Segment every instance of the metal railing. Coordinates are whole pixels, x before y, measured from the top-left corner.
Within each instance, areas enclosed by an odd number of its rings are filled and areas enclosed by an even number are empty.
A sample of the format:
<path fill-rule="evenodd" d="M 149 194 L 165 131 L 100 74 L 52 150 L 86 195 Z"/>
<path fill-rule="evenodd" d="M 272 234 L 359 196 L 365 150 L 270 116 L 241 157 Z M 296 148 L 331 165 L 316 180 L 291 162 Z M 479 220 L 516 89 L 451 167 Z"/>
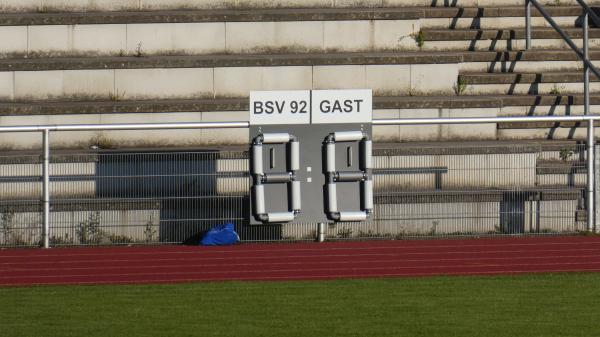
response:
<path fill-rule="evenodd" d="M 583 62 L 584 96 L 584 114 L 589 114 L 589 77 L 590 69 L 596 77 L 600 79 L 600 72 L 593 64 L 589 58 L 589 17 L 600 28 L 600 17 L 582 0 L 577 0 L 578 4 L 582 7 L 583 48 L 581 50 L 557 23 L 537 0 L 525 0 L 526 40 L 526 50 L 530 50 L 532 46 L 531 37 L 532 30 L 531 19 L 531 7 L 534 6 L 545 19 L 556 31 L 567 44 Z"/>
<path fill-rule="evenodd" d="M 590 17 L 596 26 L 600 26 L 600 17 L 582 0 L 576 0 L 578 4 L 582 7 L 583 48 L 581 50 L 566 33 L 554 20 L 541 4 L 536 0 L 525 0 L 526 50 L 530 50 L 532 46 L 531 37 L 532 30 L 531 19 L 531 7 L 534 6 L 538 11 L 583 62 L 584 98 L 584 115 L 590 115 L 590 92 L 589 87 L 590 77 L 590 70 L 600 80 L 600 71 L 594 66 L 589 57 L 589 19 Z M 588 209 L 593 209 L 593 185 L 594 175 L 593 170 L 588 170 L 587 176 L 588 184 L 588 193 L 591 195 L 588 198 Z M 593 120 L 590 120 L 587 134 L 588 154 L 594 153 L 592 147 L 594 138 L 593 129 Z M 593 167 L 593 157 L 588 155 L 588 167 Z M 588 223 L 589 229 L 592 226 Z"/>
<path fill-rule="evenodd" d="M 41 246 L 48 248 L 53 240 L 50 235 L 51 209 L 51 185 L 63 181 L 91 181 L 95 192 L 86 197 L 76 194 L 53 201 L 53 212 L 59 212 L 58 201 L 71 206 L 61 206 L 66 210 L 76 208 L 77 202 L 85 204 L 88 212 L 64 226 L 59 225 L 65 218 L 57 218 L 53 229 L 62 233 L 60 237 L 54 237 L 54 244 L 60 244 L 62 239 L 78 237 L 74 244 L 100 244 L 107 236 L 117 241 L 123 236 L 122 243 L 139 242 L 153 242 L 158 230 L 164 238 L 161 242 L 176 242 L 196 229 L 181 224 L 204 221 L 204 225 L 229 220 L 239 223 L 243 222 L 245 204 L 244 197 L 247 192 L 247 158 L 241 157 L 242 161 L 220 161 L 221 168 L 215 168 L 218 157 L 215 153 L 199 152 L 180 154 L 178 161 L 196 169 L 174 169 L 156 168 L 148 172 L 128 174 L 126 167 L 134 163 L 141 167 L 152 158 L 151 154 L 97 154 L 87 160 L 102 163 L 103 171 L 93 173 L 94 177 L 74 176 L 67 168 L 63 175 L 55 168 L 50 172 L 51 165 L 56 165 L 56 160 L 51 160 L 51 133 L 58 131 L 197 129 L 249 128 L 249 122 L 208 122 L 204 123 L 118 124 L 11 126 L 0 127 L 0 132 L 41 132 L 43 141 L 41 178 L 34 169 L 28 179 L 42 178 L 41 206 L 33 200 L 23 200 L 20 214 L 40 212 L 42 221 Z M 577 216 L 578 222 L 585 221 L 585 230 L 594 231 L 594 123 L 600 116 L 553 116 L 466 118 L 381 119 L 372 121 L 374 126 L 393 125 L 473 124 L 512 122 L 583 122 L 588 124 L 587 147 L 568 151 L 580 154 L 580 158 L 566 169 L 568 174 L 582 173 L 580 166 L 586 161 L 587 178 L 584 184 L 578 175 L 567 183 L 573 190 L 564 192 L 562 187 L 557 190 L 551 184 L 542 192 L 570 195 L 581 194 L 585 197 L 568 199 L 579 205 L 586 199 L 586 217 Z M 461 169 L 420 164 L 416 166 L 394 165 L 377 171 L 375 184 L 395 179 L 401 182 L 411 176 L 428 181 L 428 188 L 435 190 L 443 187 L 445 194 L 436 193 L 436 197 L 451 201 L 459 186 L 445 185 L 443 175 L 458 172 L 465 175 L 461 181 L 466 182 L 475 173 L 480 174 L 484 168 Z M 373 222 L 364 224 L 340 224 L 349 231 L 336 234 L 340 238 L 349 237 L 349 232 L 368 233 L 384 223 L 403 222 L 401 206 L 387 207 L 394 200 L 420 200 L 428 196 L 419 195 L 420 190 L 404 189 L 406 183 L 396 183 L 397 191 L 375 190 L 379 202 Z M 477 189 L 463 191 L 461 198 L 468 200 L 469 194 L 484 195 L 495 199 L 504 192 L 501 214 L 511 214 L 513 205 L 522 205 L 524 201 L 536 201 L 535 191 L 526 191 L 517 185 L 498 190 L 494 184 L 486 182 Z M 274 228 L 267 226 L 251 226 L 244 230 L 247 240 L 253 241 L 268 238 L 273 240 L 313 238 L 316 225 L 296 228 L 305 234 L 288 232 L 277 228 L 277 235 L 268 236 Z M 128 210 L 136 211 L 127 216 L 137 216 L 133 232 L 122 233 L 107 227 L 118 227 L 118 220 L 100 226 L 99 217 L 109 218 Z M 159 209 L 173 212 L 185 200 L 188 210 L 169 219 L 156 219 L 158 203 L 162 203 Z M 433 221 L 433 233 L 443 227 L 445 233 L 453 232 L 451 223 L 442 224 L 430 217 L 441 217 L 437 214 L 426 216 L 430 210 L 423 213 L 423 218 Z M 14 212 L 4 212 L 0 227 L 14 220 Z M 545 172 L 544 167 L 529 163 L 523 169 Z M 211 209 L 232 210 L 224 216 L 210 213 Z M 511 166 L 489 169 L 505 174 L 511 170 Z M 122 206 L 96 206 L 104 201 L 111 201 Z M 8 162 L 23 163 L 22 157 Z M 158 192 L 152 188 L 166 189 L 171 192 Z M 486 231 L 493 231 L 495 227 L 484 226 Z M 409 216 L 407 221 L 420 222 Z M 56 193 L 57 185 L 53 187 L 52 195 Z M 99 226 L 104 228 L 99 236 Z M 492 207 L 488 212 L 497 212 Z M 504 228 L 503 233 L 512 233 Z M 180 191 L 185 186 L 186 193 Z"/>

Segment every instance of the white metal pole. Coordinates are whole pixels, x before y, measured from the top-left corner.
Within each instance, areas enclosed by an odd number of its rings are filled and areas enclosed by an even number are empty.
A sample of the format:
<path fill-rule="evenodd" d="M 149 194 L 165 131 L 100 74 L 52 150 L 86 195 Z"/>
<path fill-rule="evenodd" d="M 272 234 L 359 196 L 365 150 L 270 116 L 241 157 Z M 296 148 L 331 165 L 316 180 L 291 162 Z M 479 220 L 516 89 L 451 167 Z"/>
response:
<path fill-rule="evenodd" d="M 531 1 L 527 0 L 525 0 L 525 8 L 526 14 L 525 12 L 525 17 L 526 23 L 525 21 L 526 27 L 526 48 L 524 49 L 529 50 L 531 47 Z"/>
<path fill-rule="evenodd" d="M 594 217 L 595 213 L 594 192 L 594 124 L 593 120 L 589 120 L 587 136 L 587 190 L 588 194 L 587 203 L 587 223 L 588 231 L 594 231 Z"/>
<path fill-rule="evenodd" d="M 323 222 L 317 224 L 317 242 L 324 242 L 325 240 L 325 223 L 321 223 Z"/>
<path fill-rule="evenodd" d="M 50 156 L 49 135 L 50 131 L 46 128 L 43 132 L 43 190 L 42 194 L 43 212 L 43 248 L 50 248 L 49 240 L 50 234 L 50 228 L 49 223 L 50 219 L 50 204 L 49 181 L 49 164 Z"/>
<path fill-rule="evenodd" d="M 589 15 L 588 15 L 587 11 L 584 11 L 583 22 L 583 53 L 584 63 L 583 61 L 584 69 L 584 114 L 587 115 L 589 114 L 589 106 L 590 102 L 589 95 L 589 71 L 590 69 L 587 61 L 589 61 L 589 49 L 588 40 L 589 36 L 588 29 L 588 19 Z"/>
<path fill-rule="evenodd" d="M 593 232 L 595 223 L 595 202 L 594 198 L 595 188 L 594 178 L 595 172 L 594 158 L 595 154 L 594 145 L 594 121 L 589 119 L 587 134 L 587 188 L 588 192 L 587 219 L 587 227 L 588 231 Z M 589 16 L 587 11 L 584 9 L 583 22 L 583 39 L 584 91 L 584 115 L 589 115 L 590 98 L 589 87 L 589 72 L 590 68 L 587 61 L 589 60 L 589 48 L 588 41 L 589 37 L 588 20 Z"/>

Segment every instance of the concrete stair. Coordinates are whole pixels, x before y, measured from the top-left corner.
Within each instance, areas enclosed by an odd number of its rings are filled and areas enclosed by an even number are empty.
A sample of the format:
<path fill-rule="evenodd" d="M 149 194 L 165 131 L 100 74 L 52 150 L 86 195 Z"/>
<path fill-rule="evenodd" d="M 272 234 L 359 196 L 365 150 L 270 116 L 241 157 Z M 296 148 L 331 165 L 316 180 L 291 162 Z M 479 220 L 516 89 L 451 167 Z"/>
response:
<path fill-rule="evenodd" d="M 467 50 L 471 51 L 484 50 L 506 51 L 507 50 L 521 50 L 525 49 L 525 29 L 520 29 L 434 29 L 430 30 L 422 30 L 424 41 L 421 49 L 426 50 Z M 566 43 L 553 28 L 534 28 L 532 31 L 532 47 L 538 49 L 556 49 L 569 48 Z M 582 39 L 583 33 L 581 28 L 564 28 L 565 33 L 572 38 L 576 45 L 582 47 Z M 600 45 L 600 29 L 590 29 L 589 34 L 589 43 L 591 49 Z"/>
<path fill-rule="evenodd" d="M 459 75 L 458 82 L 465 85 L 464 92 L 471 95 L 484 95 L 488 94 L 497 95 L 511 95 L 516 94 L 521 95 L 525 94 L 542 95 L 582 94 L 584 89 L 582 83 L 582 72 L 570 72 L 510 73 L 463 73 Z M 596 76 L 590 76 L 590 93 L 598 93 L 600 90 L 600 85 Z"/>
<path fill-rule="evenodd" d="M 479 7 L 502 6 L 518 6 L 523 4 L 522 0 L 365 0 L 361 1 L 349 0 L 280 0 L 268 1 L 246 0 L 221 0 L 217 2 L 208 0 L 124 0 L 120 1 L 108 0 L 85 0 L 76 2 L 65 0 L 1 0 L 0 9 L 7 12 L 69 12 L 118 11 L 180 10 L 207 9 L 234 9 L 279 8 L 346 8 L 361 7 L 366 8 L 389 7 L 408 7 L 421 6 L 442 8 L 447 7 Z M 555 0 L 542 0 L 538 2 L 546 5 L 553 6 L 557 4 Z M 560 5 L 576 5 L 576 0 L 561 0 Z M 587 1 L 588 4 L 597 4 L 598 0 Z"/>

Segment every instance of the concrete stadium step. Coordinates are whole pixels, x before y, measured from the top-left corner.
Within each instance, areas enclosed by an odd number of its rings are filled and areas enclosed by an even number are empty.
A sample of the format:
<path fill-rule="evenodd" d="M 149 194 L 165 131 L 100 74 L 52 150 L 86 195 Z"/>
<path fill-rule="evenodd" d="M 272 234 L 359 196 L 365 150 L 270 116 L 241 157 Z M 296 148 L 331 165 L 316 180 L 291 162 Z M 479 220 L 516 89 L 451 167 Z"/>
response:
<path fill-rule="evenodd" d="M 393 52 L 339 52 L 319 53 L 243 54 L 179 55 L 154 56 L 150 55 L 135 57 L 128 56 L 116 57 L 94 57 L 26 58 L 0 59 L 0 72 L 11 71 L 69 70 L 92 69 L 131 69 L 154 68 L 195 68 L 218 67 L 273 66 L 363 65 L 426 64 L 444 63 L 442 64 L 461 63 L 461 68 L 487 69 L 488 66 L 501 72 L 503 64 L 513 65 L 508 71 L 515 71 L 515 67 L 528 62 L 535 62 L 542 61 L 551 67 L 554 62 L 570 62 L 563 64 L 556 64 L 564 67 L 582 68 L 581 62 L 573 51 L 561 49 L 553 50 L 507 51 L 419 51 L 399 53 Z M 600 49 L 590 49 L 590 60 L 600 59 Z"/>
<path fill-rule="evenodd" d="M 230 99 L 175 99 L 153 100 L 113 100 L 75 101 L 39 101 L 17 102 L 0 102 L 0 117 L 19 116 L 74 115 L 87 115 L 107 113 L 125 114 L 140 113 L 175 113 L 197 111 L 209 111 L 225 113 L 248 110 L 248 98 L 232 98 Z M 373 101 L 373 109 L 379 110 L 458 109 L 495 108 L 521 107 L 532 108 L 531 113 L 535 113 L 535 107 L 553 106 L 555 115 L 566 113 L 561 108 L 571 107 L 567 113 L 579 113 L 575 108 L 583 105 L 583 95 L 480 95 L 442 96 L 431 96 L 374 96 Z M 600 95 L 590 95 L 590 101 L 592 105 L 600 105 Z M 525 115 L 527 109 L 513 115 Z"/>
<path fill-rule="evenodd" d="M 199 98 L 222 98 L 247 97 L 249 90 L 256 90 L 372 88 L 375 94 L 379 96 L 455 94 L 459 72 L 480 72 L 485 71 L 506 72 L 530 72 L 581 69 L 581 63 L 572 51 L 557 51 L 505 52 L 451 52 L 368 53 L 225 55 L 135 57 L 18 59 L 0 61 L 0 100 L 10 101 L 57 100 L 108 100 Z M 591 59 L 599 58 L 599 50 L 591 50 Z"/>
<path fill-rule="evenodd" d="M 433 51 L 438 50 L 495 50 L 499 51 L 510 50 L 525 50 L 525 29 L 430 29 L 422 30 L 422 50 L 429 50 Z M 536 28 L 532 30 L 532 48 L 537 49 L 552 49 L 569 48 L 566 43 L 553 28 Z M 563 28 L 567 35 L 571 37 L 577 46 L 582 47 L 582 40 L 583 32 L 581 28 Z M 589 31 L 589 44 L 591 48 L 600 46 L 600 29 L 592 28 Z"/>
<path fill-rule="evenodd" d="M 424 32 L 426 40 L 433 41 L 471 40 L 484 39 L 506 40 L 509 39 L 525 39 L 525 29 L 502 29 L 498 30 L 486 29 L 446 29 L 444 30 L 425 30 Z M 560 35 L 552 28 L 540 28 L 532 30 L 532 39 L 539 39 L 560 38 Z M 565 28 L 564 31 L 573 39 L 583 37 L 583 31 L 579 28 Z M 600 29 L 590 29 L 589 33 L 591 38 L 598 37 L 600 36 Z"/>
<path fill-rule="evenodd" d="M 0 11 L 9 12 L 43 12 L 70 11 L 79 12 L 108 11 L 136 11 L 159 10 L 229 9 L 281 8 L 323 8 L 390 7 L 412 7 L 416 6 L 431 7 L 467 7 L 500 6 L 518 6 L 523 5 L 522 0 L 365 0 L 361 1 L 345 0 L 279 0 L 271 1 L 249 0 L 222 0 L 218 1 L 200 0 L 124 0 L 120 1 L 108 0 L 69 1 L 63 0 L 1 0 L 0 5 Z M 542 0 L 538 2 L 549 7 L 557 5 L 556 0 Z M 566 6 L 577 5 L 576 0 L 561 0 L 560 4 Z M 590 5 L 599 4 L 598 0 L 585 1 Z"/>
<path fill-rule="evenodd" d="M 472 95 L 504 94 L 508 95 L 517 94 L 551 94 L 558 95 L 566 93 L 583 93 L 583 75 L 581 71 L 576 72 L 554 72 L 532 73 L 464 73 L 459 75 L 458 82 L 462 85 L 461 89 L 467 94 Z M 594 75 L 590 75 L 590 81 L 595 82 L 590 84 L 590 92 L 600 92 L 600 85 L 599 81 Z"/>
<path fill-rule="evenodd" d="M 542 49 L 536 49 L 528 51 L 481 51 L 459 52 L 462 56 L 463 60 L 459 65 L 461 72 L 535 72 L 558 71 L 578 71 L 583 69 L 582 63 L 574 52 L 568 48 L 546 50 Z M 596 59 L 597 55 L 596 50 L 590 49 L 590 59 Z"/>
<path fill-rule="evenodd" d="M 467 84 L 494 84 L 543 83 L 565 83 L 578 82 L 583 80 L 583 76 L 582 72 L 546 72 L 542 73 L 464 73 L 459 75 L 459 79 Z M 594 76 L 590 76 L 590 81 L 598 81 L 598 79 Z"/>
<path fill-rule="evenodd" d="M 99 67 L 113 69 L 125 68 L 178 67 L 240 66 L 263 66 L 267 65 L 278 66 L 303 65 L 354 64 L 402 64 L 435 63 L 436 59 L 443 63 L 462 62 L 471 67 L 470 63 L 484 64 L 483 62 L 498 64 L 505 62 L 549 61 L 578 61 L 576 54 L 570 50 L 560 49 L 553 50 L 507 51 L 417 51 L 400 53 L 392 52 L 340 52 L 318 53 L 242 54 L 180 55 L 144 55 L 136 57 L 127 56 L 111 57 L 58 57 L 22 58 L 0 59 L 0 71 L 74 69 L 93 69 Z M 590 49 L 590 59 L 600 58 L 600 49 Z"/>
<path fill-rule="evenodd" d="M 14 13 L 0 12 L 0 26 L 70 25 L 118 24 L 155 23 L 191 23 L 214 22 L 274 22 L 297 21 L 333 21 L 386 20 L 433 19 L 452 19 L 441 27 L 459 28 L 458 19 L 480 19 L 472 22 L 479 25 L 486 18 L 524 18 L 525 11 L 523 6 L 515 6 L 499 7 L 487 6 L 485 7 L 383 7 L 373 8 L 367 7 L 345 8 L 293 8 L 232 9 L 133 11 L 99 12 L 76 13 L 64 12 L 38 12 Z M 554 18 L 558 20 L 562 18 L 579 18 L 582 14 L 581 6 L 553 6 L 547 8 L 547 12 Z M 534 6 L 532 10 L 532 25 L 545 26 L 539 19 L 543 18 Z M 470 24 L 465 28 L 477 28 Z M 517 21 L 513 22 L 518 25 Z"/>
<path fill-rule="evenodd" d="M 228 53 L 288 52 L 402 50 L 430 49 L 440 44 L 433 41 L 439 33 L 430 29 L 423 37 L 420 33 L 422 29 L 441 28 L 474 28 L 497 29 L 523 27 L 523 8 L 516 7 L 500 8 L 410 8 L 276 9 L 237 10 L 171 11 L 132 12 L 94 12 L 81 15 L 74 13 L 34 13 L 0 14 L 0 37 L 7 42 L 0 44 L 0 57 L 7 57 L 136 55 Z M 550 11 L 555 15 L 556 21 L 564 27 L 573 27 L 582 9 L 575 7 L 552 7 Z M 547 29 L 548 24 L 542 17 L 534 16 L 531 23 L 538 29 Z M 420 47 L 424 37 L 430 42 Z"/>

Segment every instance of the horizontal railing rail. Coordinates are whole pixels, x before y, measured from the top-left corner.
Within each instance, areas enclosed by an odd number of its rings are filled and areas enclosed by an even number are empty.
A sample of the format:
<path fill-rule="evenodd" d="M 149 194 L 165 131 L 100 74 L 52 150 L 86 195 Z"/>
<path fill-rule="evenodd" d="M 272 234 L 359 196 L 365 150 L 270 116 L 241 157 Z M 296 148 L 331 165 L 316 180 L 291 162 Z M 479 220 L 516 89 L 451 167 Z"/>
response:
<path fill-rule="evenodd" d="M 0 126 L 0 132 L 39 132 L 50 131 L 55 132 L 78 131 L 105 131 L 128 130 L 157 130 L 190 129 L 215 129 L 250 128 L 250 123 L 246 121 L 232 121 L 230 122 L 209 122 L 187 123 L 134 123 L 112 124 L 64 124 L 40 125 Z M 600 120 L 600 115 L 596 116 L 592 115 L 553 116 L 501 117 L 465 117 L 443 118 L 414 118 L 392 119 L 376 119 L 372 121 L 372 125 L 413 125 L 436 124 L 483 124 L 513 122 L 521 122 L 525 123 L 536 122 L 586 122 Z"/>

